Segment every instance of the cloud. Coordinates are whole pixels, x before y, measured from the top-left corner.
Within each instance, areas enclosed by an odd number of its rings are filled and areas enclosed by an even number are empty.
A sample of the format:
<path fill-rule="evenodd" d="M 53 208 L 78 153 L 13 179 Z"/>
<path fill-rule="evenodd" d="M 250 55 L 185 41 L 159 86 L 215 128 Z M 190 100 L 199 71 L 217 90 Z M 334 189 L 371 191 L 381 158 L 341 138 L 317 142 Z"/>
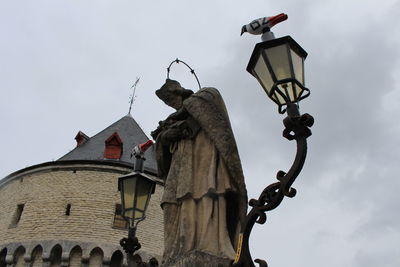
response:
<path fill-rule="evenodd" d="M 255 18 L 284 12 L 289 14 L 289 20 L 274 29 L 276 36 L 291 35 L 310 53 L 306 61 L 306 85 L 311 89 L 311 96 L 300 103 L 301 111 L 314 115 L 313 135 L 309 139 L 309 151 L 304 168 L 294 186 L 299 191 L 295 199 L 285 199 L 280 207 L 270 213 L 266 225 L 255 228 L 251 245 L 255 257 L 267 258 L 271 266 L 398 266 L 399 217 L 395 211 L 400 200 L 396 188 L 400 187 L 398 160 L 399 134 L 400 128 L 396 119 L 399 111 L 400 85 L 398 1 L 308 1 L 283 1 L 275 3 L 255 0 L 250 3 L 222 1 L 181 2 L 177 1 L 134 2 L 125 1 L 111 4 L 106 1 L 91 1 L 83 3 L 44 1 L 21 5 L 16 2 L 3 2 L 0 9 L 1 73 L 0 119 L 3 123 L 1 136 L 3 141 L 2 177 L 23 167 L 55 159 L 74 147 L 74 137 L 79 129 L 91 136 L 126 114 L 131 86 L 137 76 L 141 77 L 132 114 L 148 134 L 171 111 L 155 97 L 154 92 L 165 81 L 167 65 L 178 56 L 194 68 L 203 86 L 214 86 L 220 90 L 226 102 L 239 148 L 250 197 L 257 197 L 263 188 L 274 181 L 278 169 L 286 170 L 292 164 L 296 145 L 282 138 L 282 116 L 257 82 L 245 69 L 258 36 L 239 36 L 241 26 Z M 196 88 L 196 81 L 184 67 L 175 65 L 171 75 L 188 88 Z"/>

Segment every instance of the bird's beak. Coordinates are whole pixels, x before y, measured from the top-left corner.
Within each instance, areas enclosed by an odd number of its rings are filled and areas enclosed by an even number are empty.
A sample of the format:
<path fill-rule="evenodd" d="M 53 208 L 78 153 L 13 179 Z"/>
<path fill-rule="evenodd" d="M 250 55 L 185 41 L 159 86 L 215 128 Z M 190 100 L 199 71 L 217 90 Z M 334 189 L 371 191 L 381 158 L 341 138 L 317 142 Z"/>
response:
<path fill-rule="evenodd" d="M 240 36 L 242 36 L 244 32 L 247 32 L 246 27 L 246 25 L 244 25 L 241 30 L 241 32 Z"/>
<path fill-rule="evenodd" d="M 271 27 L 275 25 L 280 22 L 284 21 L 288 18 L 287 14 L 282 13 L 280 14 L 279 14 L 275 16 L 269 18 L 269 22 L 270 26 Z"/>

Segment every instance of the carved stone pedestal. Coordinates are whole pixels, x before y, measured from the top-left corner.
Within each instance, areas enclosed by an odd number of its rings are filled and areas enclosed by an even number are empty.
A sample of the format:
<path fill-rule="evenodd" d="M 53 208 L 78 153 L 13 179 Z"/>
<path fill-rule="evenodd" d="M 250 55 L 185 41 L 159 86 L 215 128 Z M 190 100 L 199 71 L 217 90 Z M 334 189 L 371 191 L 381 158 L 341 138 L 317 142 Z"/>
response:
<path fill-rule="evenodd" d="M 192 251 L 187 253 L 186 253 L 177 258 L 174 262 L 167 262 L 160 267 L 230 267 L 232 260 L 227 258 L 223 258 L 200 251 Z"/>

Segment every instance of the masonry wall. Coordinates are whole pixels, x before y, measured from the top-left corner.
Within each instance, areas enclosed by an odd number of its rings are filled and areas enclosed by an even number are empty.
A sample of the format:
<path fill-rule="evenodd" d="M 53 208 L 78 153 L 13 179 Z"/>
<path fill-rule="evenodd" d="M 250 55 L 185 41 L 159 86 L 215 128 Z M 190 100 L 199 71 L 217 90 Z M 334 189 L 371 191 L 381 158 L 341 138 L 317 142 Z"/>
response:
<path fill-rule="evenodd" d="M 119 247 L 120 239 L 127 236 L 127 230 L 113 228 L 113 223 L 116 203 L 120 203 L 120 197 L 117 187 L 118 177 L 131 171 L 127 168 L 87 164 L 64 166 L 57 166 L 56 163 L 50 166 L 31 170 L 25 173 L 21 173 L 4 183 L 0 187 L 0 249 L 9 243 L 39 243 L 44 240 L 51 241 L 65 240 L 79 243 L 103 245 Z M 141 250 L 154 255 L 162 255 L 163 249 L 163 218 L 161 209 L 159 204 L 162 192 L 162 185 L 157 185 L 155 194 L 151 198 L 146 219 L 138 225 L 137 235 L 142 245 Z M 18 223 L 16 223 L 17 209 L 20 204 L 25 204 Z M 67 204 L 71 204 L 70 215 L 66 215 Z M 91 252 L 83 250 L 83 254 Z M 112 255 L 104 255 L 108 257 Z"/>

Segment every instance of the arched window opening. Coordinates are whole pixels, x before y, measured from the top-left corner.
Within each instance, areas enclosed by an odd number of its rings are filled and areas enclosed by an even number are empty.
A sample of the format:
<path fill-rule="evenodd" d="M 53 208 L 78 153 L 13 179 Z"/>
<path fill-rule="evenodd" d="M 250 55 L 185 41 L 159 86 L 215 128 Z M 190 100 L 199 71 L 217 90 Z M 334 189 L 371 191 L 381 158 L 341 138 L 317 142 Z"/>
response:
<path fill-rule="evenodd" d="M 43 261 L 42 256 L 43 250 L 42 246 L 38 245 L 33 250 L 31 256 L 32 262 L 31 267 L 41 267 L 43 265 Z"/>
<path fill-rule="evenodd" d="M 0 255 L 0 267 L 6 267 L 6 260 L 7 252 L 7 248 L 5 248 L 1 250 Z"/>
<path fill-rule="evenodd" d="M 110 267 L 121 267 L 123 262 L 123 253 L 119 250 L 118 250 L 113 253 L 111 258 Z"/>
<path fill-rule="evenodd" d="M 21 246 L 19 247 L 18 247 L 14 254 L 14 261 L 15 267 L 24 267 L 25 265 L 24 257 L 26 249 L 22 246 Z"/>
<path fill-rule="evenodd" d="M 137 264 L 138 264 L 143 261 L 142 260 L 142 259 L 140 255 L 139 254 L 135 254 L 134 256 L 133 254 L 132 261 L 133 262 Z"/>
<path fill-rule="evenodd" d="M 95 267 L 102 266 L 103 259 L 104 255 L 103 251 L 98 246 L 91 251 L 89 261 L 89 267 Z"/>
<path fill-rule="evenodd" d="M 71 250 L 69 260 L 69 267 L 79 267 L 81 266 L 82 254 L 82 250 L 80 246 L 76 246 Z"/>
<path fill-rule="evenodd" d="M 52 248 L 50 255 L 50 267 L 60 267 L 61 265 L 62 247 L 58 244 Z"/>

